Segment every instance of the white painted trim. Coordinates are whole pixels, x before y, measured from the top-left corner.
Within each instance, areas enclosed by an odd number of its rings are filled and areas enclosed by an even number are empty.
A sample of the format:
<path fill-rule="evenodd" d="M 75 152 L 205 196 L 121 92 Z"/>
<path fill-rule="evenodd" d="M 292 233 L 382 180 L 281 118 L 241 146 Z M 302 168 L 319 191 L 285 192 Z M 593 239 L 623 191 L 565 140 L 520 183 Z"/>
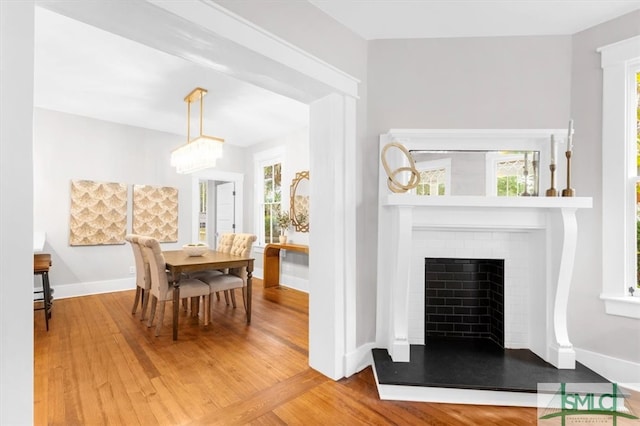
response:
<path fill-rule="evenodd" d="M 611 382 L 620 384 L 640 392 L 640 363 L 625 360 L 609 356 L 579 348 L 575 348 L 577 361 L 604 377 Z"/>
<path fill-rule="evenodd" d="M 292 275 L 286 274 L 282 274 L 280 281 L 280 285 L 286 287 L 300 291 L 305 293 L 309 293 L 309 280 L 297 277 Z"/>
<path fill-rule="evenodd" d="M 377 375 L 374 364 L 373 370 L 380 399 L 385 400 L 406 401 L 440 403 L 484 405 L 509 406 L 537 407 L 538 405 L 545 406 L 543 402 L 539 402 L 539 393 L 511 392 L 434 387 L 392 385 L 380 384 Z"/>
<path fill-rule="evenodd" d="M 607 314 L 636 318 L 640 318 L 640 305 L 627 295 L 627 289 L 631 286 L 636 287 L 636 233 L 632 231 L 636 228 L 636 190 L 637 174 L 635 141 L 636 137 L 635 96 L 630 96 L 636 89 L 635 74 L 640 71 L 640 35 L 597 49 L 601 54 L 601 65 L 603 69 L 602 156 L 602 224 L 602 250 L 603 254 L 602 297 Z"/>
<path fill-rule="evenodd" d="M 607 314 L 627 317 L 631 318 L 640 319 L 640 297 L 624 296 L 614 296 L 601 294 L 599 298 L 605 302 L 605 310 Z"/>
<path fill-rule="evenodd" d="M 121 279 L 109 280 L 104 281 L 84 282 L 65 284 L 57 284 L 52 286 L 55 290 L 54 299 L 61 299 L 92 295 L 130 290 L 134 290 L 136 286 L 135 282 L 135 278 L 125 278 Z"/>
<path fill-rule="evenodd" d="M 327 85 L 346 95 L 357 98 L 359 80 L 282 39 L 264 30 L 258 26 L 209 0 L 202 0 L 198 2 L 190 2 L 189 7 L 185 7 L 184 2 L 177 1 L 169 2 L 165 0 L 146 0 L 149 2 L 189 21 L 208 29 L 225 38 L 233 41 L 246 48 L 265 56 Z"/>
<path fill-rule="evenodd" d="M 359 372 L 369 366 L 373 366 L 373 359 L 372 350 L 377 347 L 375 343 L 371 342 L 357 347 L 356 349 L 345 354 L 345 369 L 347 377 Z"/>

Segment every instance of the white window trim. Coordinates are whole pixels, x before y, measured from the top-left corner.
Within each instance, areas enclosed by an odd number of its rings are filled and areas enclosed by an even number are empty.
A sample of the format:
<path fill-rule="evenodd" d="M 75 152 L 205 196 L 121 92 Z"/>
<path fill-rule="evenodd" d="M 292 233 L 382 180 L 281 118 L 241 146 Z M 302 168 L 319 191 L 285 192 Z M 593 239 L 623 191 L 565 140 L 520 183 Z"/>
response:
<path fill-rule="evenodd" d="M 636 127 L 635 106 L 636 97 L 628 95 L 636 91 L 635 74 L 640 71 L 640 35 L 597 49 L 601 54 L 601 65 L 603 69 L 603 119 L 602 148 L 603 180 L 602 184 L 603 202 L 603 246 L 603 286 L 600 298 L 604 301 L 606 312 L 610 314 L 640 319 L 640 297 L 630 297 L 627 288 L 636 286 L 636 239 L 634 230 L 636 226 L 636 207 L 635 186 L 637 177 L 636 158 Z"/>
<path fill-rule="evenodd" d="M 485 164 L 486 170 L 485 174 L 486 178 L 485 184 L 486 188 L 485 196 L 497 196 L 497 166 L 499 162 L 517 160 L 523 159 L 522 155 L 503 155 L 498 152 L 488 152 L 485 157 Z M 538 182 L 540 182 L 540 177 L 538 177 Z"/>
<path fill-rule="evenodd" d="M 444 158 L 435 160 L 423 161 L 416 163 L 416 167 L 419 172 L 435 170 L 440 169 L 445 169 L 445 191 L 444 195 L 450 195 L 451 189 L 451 158 Z M 439 194 L 433 194 L 430 196 L 439 196 Z M 412 193 L 416 193 L 415 188 Z"/>
<path fill-rule="evenodd" d="M 254 229 L 256 230 L 257 240 L 255 244 L 256 247 L 266 247 L 263 218 L 264 206 L 264 188 L 262 176 L 262 169 L 265 165 L 277 163 L 281 163 L 281 176 L 285 175 L 285 161 L 286 151 L 284 147 L 277 147 L 267 150 L 258 152 L 254 154 L 254 191 L 255 195 L 254 220 Z M 285 198 L 283 195 L 281 202 L 283 208 L 289 208 L 285 204 Z M 284 190 L 283 186 L 280 187 Z"/>

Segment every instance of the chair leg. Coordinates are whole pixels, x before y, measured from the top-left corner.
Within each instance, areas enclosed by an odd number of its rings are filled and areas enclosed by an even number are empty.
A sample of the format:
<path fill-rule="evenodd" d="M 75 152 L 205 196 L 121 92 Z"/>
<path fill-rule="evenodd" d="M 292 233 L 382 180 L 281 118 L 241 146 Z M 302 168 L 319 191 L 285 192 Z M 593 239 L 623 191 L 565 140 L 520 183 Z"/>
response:
<path fill-rule="evenodd" d="M 229 298 L 229 295 L 228 290 L 225 290 L 224 293 L 225 300 L 227 307 L 230 303 Z"/>
<path fill-rule="evenodd" d="M 197 317 L 199 312 L 199 301 L 200 297 L 192 297 L 191 300 L 191 317 Z"/>
<path fill-rule="evenodd" d="M 142 309 L 141 314 L 140 321 L 143 321 L 147 312 L 148 304 L 150 297 L 149 291 L 147 290 L 142 289 L 141 291 L 142 297 Z"/>
<path fill-rule="evenodd" d="M 155 335 L 156 337 L 159 336 L 163 321 L 166 302 L 164 300 L 160 302 L 159 311 L 158 322 L 156 326 Z"/>
<path fill-rule="evenodd" d="M 210 295 L 208 295 L 202 297 L 203 303 L 203 308 L 204 324 L 206 327 L 209 323 L 210 319 Z"/>
<path fill-rule="evenodd" d="M 218 292 L 215 293 L 217 300 L 218 301 L 220 301 L 220 293 Z"/>
<path fill-rule="evenodd" d="M 151 304 L 151 308 L 148 321 L 147 323 L 147 327 L 151 327 L 152 325 L 153 320 L 155 316 L 157 302 L 157 298 L 155 296 L 151 296 L 152 298 Z"/>
<path fill-rule="evenodd" d="M 231 298 L 233 308 L 236 308 L 236 304 L 235 289 L 230 289 L 229 291 Z"/>
<path fill-rule="evenodd" d="M 132 315 L 135 314 L 140 300 L 142 288 L 138 286 L 136 286 L 136 291 L 134 299 L 134 302 L 132 310 Z"/>

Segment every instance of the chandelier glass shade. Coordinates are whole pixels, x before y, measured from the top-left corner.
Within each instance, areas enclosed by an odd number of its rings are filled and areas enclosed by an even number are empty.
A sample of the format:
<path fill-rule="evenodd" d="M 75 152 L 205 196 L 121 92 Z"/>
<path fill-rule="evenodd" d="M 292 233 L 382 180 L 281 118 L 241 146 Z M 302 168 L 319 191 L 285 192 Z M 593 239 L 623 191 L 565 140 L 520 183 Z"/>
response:
<path fill-rule="evenodd" d="M 171 154 L 171 165 L 175 167 L 177 172 L 185 174 L 208 168 L 215 167 L 216 162 L 222 155 L 222 150 L 224 139 L 205 135 L 202 133 L 203 101 L 204 96 L 207 92 L 207 89 L 195 88 L 184 99 L 187 104 L 187 143 L 173 150 Z M 191 140 L 190 133 L 191 121 L 190 117 L 191 103 L 200 99 L 199 135 Z"/>

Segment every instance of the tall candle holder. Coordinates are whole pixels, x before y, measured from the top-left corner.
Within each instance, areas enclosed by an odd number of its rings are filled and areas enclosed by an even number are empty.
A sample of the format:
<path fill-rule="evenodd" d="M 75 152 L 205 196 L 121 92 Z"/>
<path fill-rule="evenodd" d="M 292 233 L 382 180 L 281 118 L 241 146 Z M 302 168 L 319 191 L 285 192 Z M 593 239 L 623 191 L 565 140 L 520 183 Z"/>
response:
<path fill-rule="evenodd" d="M 565 155 L 567 159 L 567 186 L 566 188 L 562 190 L 562 196 L 565 197 L 574 197 L 575 195 L 575 191 L 571 186 L 571 160 L 572 152 L 573 151 L 570 150 L 566 151 Z"/>
<path fill-rule="evenodd" d="M 550 167 L 551 177 L 551 186 L 550 188 L 546 190 L 546 196 L 551 197 L 555 197 L 559 194 L 558 193 L 554 186 L 555 184 L 555 178 L 556 164 L 550 164 L 549 169 Z"/>
<path fill-rule="evenodd" d="M 528 152 L 525 152 L 524 157 L 523 178 L 524 176 L 524 189 L 520 196 L 529 196 L 533 195 L 528 192 L 529 173 L 528 166 Z"/>

